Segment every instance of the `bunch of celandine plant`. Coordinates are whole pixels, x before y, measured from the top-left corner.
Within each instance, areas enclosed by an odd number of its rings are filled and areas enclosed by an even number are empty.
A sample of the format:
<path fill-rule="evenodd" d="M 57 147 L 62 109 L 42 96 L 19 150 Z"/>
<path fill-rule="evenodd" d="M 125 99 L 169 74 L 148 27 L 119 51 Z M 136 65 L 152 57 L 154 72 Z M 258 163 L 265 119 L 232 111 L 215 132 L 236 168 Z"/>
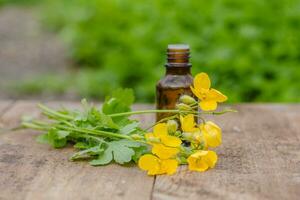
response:
<path fill-rule="evenodd" d="M 200 171 L 201 172 L 214 167 L 217 161 L 217 154 L 213 151 L 208 149 L 214 148 L 220 145 L 222 141 L 221 128 L 211 121 L 207 121 L 201 116 L 197 116 L 201 119 L 202 123 L 198 124 L 195 121 L 195 115 L 200 114 L 200 115 L 204 112 L 194 113 L 182 112 L 173 116 L 174 119 L 166 121 L 168 123 L 159 123 L 154 126 L 153 133 L 146 133 L 145 138 L 152 147 L 151 154 L 146 154 L 140 157 L 138 164 L 141 169 L 147 170 L 149 175 L 162 174 L 174 174 L 179 164 L 188 164 L 190 170 Z M 193 111 L 198 110 L 198 103 L 202 110 L 207 111 L 216 110 L 218 102 L 223 102 L 227 100 L 227 97 L 220 92 L 210 87 L 210 79 L 206 73 L 201 73 L 195 76 L 193 87 L 190 88 L 196 97 L 200 100 L 199 104 L 193 97 L 186 95 L 181 96 L 177 105 L 177 109 L 184 111 Z M 176 122 L 180 121 L 180 129 Z M 183 145 L 183 141 L 187 143 L 191 145 Z"/>
<path fill-rule="evenodd" d="M 185 95 L 181 97 L 176 109 L 172 110 L 149 110 L 131 111 L 130 107 L 134 100 L 133 93 L 131 89 L 117 90 L 113 92 L 112 96 L 106 98 L 105 102 L 100 109 L 88 104 L 84 99 L 82 102 L 84 111 L 62 109 L 57 111 L 49 108 L 43 105 L 39 105 L 43 112 L 50 120 L 44 121 L 28 119 L 23 121 L 22 125 L 27 128 L 35 129 L 45 131 L 45 133 L 38 136 L 36 141 L 49 144 L 55 148 L 60 148 L 65 147 L 68 143 L 74 144 L 74 148 L 80 150 L 70 157 L 71 160 L 80 160 L 85 159 L 89 160 L 91 165 L 103 165 L 113 162 L 123 164 L 132 161 L 136 162 L 141 169 L 147 170 L 149 175 L 164 174 L 174 174 L 179 164 L 189 164 L 189 170 L 204 171 L 215 166 L 217 160 L 217 156 L 215 152 L 208 149 L 221 145 L 221 130 L 217 125 L 210 121 L 205 121 L 202 115 L 207 114 L 221 114 L 234 111 L 232 110 L 226 110 L 219 112 L 210 112 L 217 108 L 217 103 L 226 101 L 227 97 L 218 91 L 210 88 L 210 81 L 208 75 L 204 73 L 199 73 L 194 80 L 194 84 L 191 88 L 194 94 L 200 99 L 199 106 L 204 111 L 198 112 L 198 103 L 193 97 Z M 153 125 L 153 132 L 151 133 L 141 128 L 138 121 L 128 118 L 132 115 L 147 113 L 156 113 L 161 112 L 173 113 L 173 115 L 163 119 L 159 122 Z M 195 116 L 197 116 L 203 121 L 200 125 L 195 122 Z"/>

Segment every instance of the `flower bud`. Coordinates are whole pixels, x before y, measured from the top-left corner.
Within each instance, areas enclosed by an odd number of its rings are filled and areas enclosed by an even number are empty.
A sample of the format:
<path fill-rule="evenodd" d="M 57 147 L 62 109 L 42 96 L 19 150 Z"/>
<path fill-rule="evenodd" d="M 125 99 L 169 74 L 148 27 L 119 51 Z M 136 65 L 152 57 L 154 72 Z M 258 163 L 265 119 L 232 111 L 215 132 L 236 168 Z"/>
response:
<path fill-rule="evenodd" d="M 178 127 L 178 123 L 174 120 L 168 120 L 167 123 L 168 132 L 171 133 L 175 133 L 177 131 Z"/>
<path fill-rule="evenodd" d="M 196 104 L 197 102 L 194 98 L 188 95 L 182 95 L 179 100 L 180 102 L 188 105 Z"/>
<path fill-rule="evenodd" d="M 203 140 L 202 134 L 200 132 L 196 132 L 194 133 L 193 134 L 193 140 L 199 143 Z"/>
<path fill-rule="evenodd" d="M 191 141 L 193 138 L 193 134 L 189 132 L 183 132 L 182 135 L 185 140 Z"/>
<path fill-rule="evenodd" d="M 143 139 L 143 137 L 141 135 L 137 134 L 132 134 L 131 137 L 132 139 L 137 140 Z"/>
<path fill-rule="evenodd" d="M 174 133 L 174 136 L 179 137 L 183 134 L 180 133 L 182 132 L 178 130 Z"/>
<path fill-rule="evenodd" d="M 156 137 L 148 137 L 147 140 L 148 142 L 153 143 L 160 143 L 160 139 Z"/>
<path fill-rule="evenodd" d="M 180 104 L 176 104 L 176 108 L 179 110 L 186 111 L 191 111 L 192 109 L 189 105 L 182 103 L 178 103 Z"/>

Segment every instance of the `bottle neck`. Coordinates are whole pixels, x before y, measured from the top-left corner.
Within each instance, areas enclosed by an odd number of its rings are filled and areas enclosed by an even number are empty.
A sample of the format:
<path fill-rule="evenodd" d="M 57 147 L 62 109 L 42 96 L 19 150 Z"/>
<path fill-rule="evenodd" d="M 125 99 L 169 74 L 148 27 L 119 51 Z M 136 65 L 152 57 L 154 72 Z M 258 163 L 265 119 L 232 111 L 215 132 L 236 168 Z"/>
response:
<path fill-rule="evenodd" d="M 167 51 L 167 62 L 165 66 L 166 66 L 166 74 L 169 75 L 169 74 L 176 75 L 180 75 L 191 74 L 190 70 L 191 66 L 190 62 L 189 64 L 190 52 L 189 47 L 188 45 L 184 45 L 178 44 L 180 45 L 169 45 Z"/>
<path fill-rule="evenodd" d="M 176 67 L 170 67 L 166 66 L 166 75 L 187 75 L 191 74 L 190 66 L 186 67 L 188 66 Z"/>

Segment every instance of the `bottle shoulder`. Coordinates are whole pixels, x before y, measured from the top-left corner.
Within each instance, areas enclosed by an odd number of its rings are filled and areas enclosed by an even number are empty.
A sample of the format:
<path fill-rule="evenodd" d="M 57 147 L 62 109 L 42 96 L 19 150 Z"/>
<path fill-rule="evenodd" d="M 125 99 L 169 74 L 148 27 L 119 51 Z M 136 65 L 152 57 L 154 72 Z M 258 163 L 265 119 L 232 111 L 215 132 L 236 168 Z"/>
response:
<path fill-rule="evenodd" d="M 188 74 L 186 75 L 167 75 L 158 81 L 157 86 L 158 87 L 176 88 L 179 88 L 188 87 L 193 83 L 193 79 L 192 75 Z"/>

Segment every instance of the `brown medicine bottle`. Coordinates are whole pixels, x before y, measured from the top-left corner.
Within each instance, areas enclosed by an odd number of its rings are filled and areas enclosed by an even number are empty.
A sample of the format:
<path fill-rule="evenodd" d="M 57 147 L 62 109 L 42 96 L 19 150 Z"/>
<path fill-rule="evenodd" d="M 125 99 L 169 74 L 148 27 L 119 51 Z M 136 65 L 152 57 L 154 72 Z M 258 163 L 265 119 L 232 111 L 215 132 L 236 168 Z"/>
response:
<path fill-rule="evenodd" d="M 165 65 L 166 69 L 166 73 L 164 77 L 157 83 L 156 88 L 156 101 L 157 109 L 175 109 L 176 104 L 182 94 L 186 94 L 192 96 L 193 96 L 190 87 L 193 82 L 193 78 L 191 74 L 191 63 L 189 63 L 190 53 L 190 49 L 188 45 L 182 44 L 175 44 L 171 45 L 168 45 L 167 54 L 167 62 Z M 158 121 L 163 118 L 172 115 L 169 113 L 157 113 L 156 120 Z"/>

